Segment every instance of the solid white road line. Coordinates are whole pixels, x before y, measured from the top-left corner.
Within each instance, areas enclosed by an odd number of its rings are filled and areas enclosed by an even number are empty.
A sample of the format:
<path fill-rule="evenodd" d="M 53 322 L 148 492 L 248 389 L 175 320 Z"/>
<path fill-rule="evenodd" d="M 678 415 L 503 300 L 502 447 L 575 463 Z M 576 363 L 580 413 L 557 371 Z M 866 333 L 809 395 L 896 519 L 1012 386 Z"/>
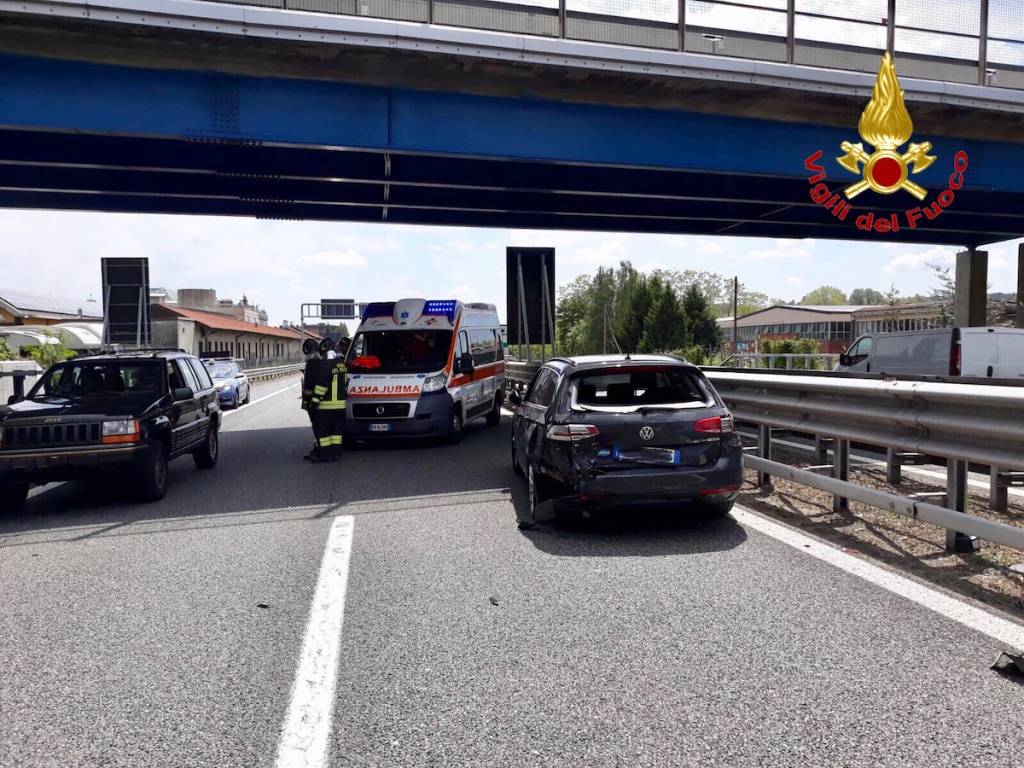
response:
<path fill-rule="evenodd" d="M 269 399 L 295 388 L 299 385 L 300 381 L 295 383 L 249 402 L 246 406 L 251 406 Z M 247 408 L 240 409 L 236 407 L 234 410 L 228 411 L 222 411 L 222 416 L 227 417 L 246 412 Z"/>
<path fill-rule="evenodd" d="M 352 515 L 336 517 L 330 530 L 311 607 L 288 710 L 281 735 L 275 768 L 320 768 L 325 765 L 328 739 L 332 723 L 332 715 L 354 522 Z"/>
<path fill-rule="evenodd" d="M 807 535 L 748 510 L 736 507 L 731 514 L 742 526 L 751 528 L 913 602 L 1018 650 L 1024 650 L 1024 627 L 935 589 L 881 567 L 865 559 L 848 554 L 827 543 Z"/>

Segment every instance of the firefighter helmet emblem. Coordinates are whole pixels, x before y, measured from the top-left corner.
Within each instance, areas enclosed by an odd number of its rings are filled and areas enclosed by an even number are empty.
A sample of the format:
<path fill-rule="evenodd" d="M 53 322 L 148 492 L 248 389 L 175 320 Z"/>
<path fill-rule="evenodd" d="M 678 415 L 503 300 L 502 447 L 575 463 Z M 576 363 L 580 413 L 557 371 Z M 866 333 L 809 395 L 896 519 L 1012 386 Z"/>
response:
<path fill-rule="evenodd" d="M 912 137 L 913 125 L 904 101 L 904 93 L 900 86 L 893 59 L 888 51 L 883 57 L 870 100 L 859 120 L 858 131 L 862 139 L 875 149 L 870 153 L 866 151 L 863 143 L 842 142 L 841 149 L 847 154 L 837 158 L 837 162 L 848 171 L 862 176 L 861 180 L 847 187 L 844 192 L 849 200 L 869 189 L 881 194 L 892 194 L 902 189 L 908 192 L 919 200 L 924 200 L 927 195 L 925 188 L 909 180 L 908 175 L 922 172 L 935 161 L 936 157 L 928 154 L 932 149 L 931 142 L 911 143 L 904 153 L 898 149 Z"/>

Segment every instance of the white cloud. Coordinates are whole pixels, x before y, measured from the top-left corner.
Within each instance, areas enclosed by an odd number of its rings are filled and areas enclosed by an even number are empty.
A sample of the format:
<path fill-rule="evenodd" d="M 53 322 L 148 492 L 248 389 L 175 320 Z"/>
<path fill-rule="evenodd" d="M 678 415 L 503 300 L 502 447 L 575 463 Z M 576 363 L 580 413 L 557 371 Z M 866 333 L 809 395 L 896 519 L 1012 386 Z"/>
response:
<path fill-rule="evenodd" d="M 464 302 L 470 302 L 481 301 L 481 294 L 479 290 L 472 286 L 466 285 L 460 285 L 451 289 L 446 293 L 445 298 L 451 297 Z"/>
<path fill-rule="evenodd" d="M 695 249 L 698 254 L 705 255 L 724 255 L 727 250 L 723 244 L 717 240 L 701 239 L 697 239 L 695 245 Z"/>
<path fill-rule="evenodd" d="M 929 264 L 944 266 L 952 266 L 955 262 L 955 250 L 945 247 L 937 246 L 921 251 L 914 251 L 901 254 L 894 257 L 884 266 L 884 271 L 888 273 L 927 270 Z"/>
<path fill-rule="evenodd" d="M 814 240 L 809 240 L 804 242 L 792 240 L 779 240 L 774 247 L 767 249 L 758 249 L 746 252 L 745 257 L 750 260 L 761 261 L 775 261 L 804 259 L 812 257 L 811 250 Z"/>
<path fill-rule="evenodd" d="M 784 278 L 788 284 L 795 285 L 802 285 L 805 281 L 801 278 L 797 276 L 788 276 Z"/>
<path fill-rule="evenodd" d="M 665 270 L 669 269 L 668 265 L 657 261 L 651 261 L 639 267 L 639 271 L 646 274 L 650 274 L 657 270 Z"/>
<path fill-rule="evenodd" d="M 349 249 L 342 251 L 323 251 L 299 257 L 299 263 L 320 266 L 365 268 L 369 265 L 367 259 L 353 249 Z"/>

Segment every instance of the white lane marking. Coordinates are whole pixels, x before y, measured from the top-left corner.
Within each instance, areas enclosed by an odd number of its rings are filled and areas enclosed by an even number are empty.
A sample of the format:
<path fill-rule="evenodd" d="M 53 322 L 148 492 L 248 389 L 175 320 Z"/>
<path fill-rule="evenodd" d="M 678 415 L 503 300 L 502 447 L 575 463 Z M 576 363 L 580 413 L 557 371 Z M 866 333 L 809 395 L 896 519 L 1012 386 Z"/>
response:
<path fill-rule="evenodd" d="M 246 406 L 251 406 L 269 399 L 295 388 L 299 385 L 300 381 L 295 383 L 249 402 Z M 236 414 L 247 412 L 247 407 L 245 407 L 240 409 L 236 408 L 230 411 L 222 411 L 222 416 L 225 417 L 232 416 Z"/>
<path fill-rule="evenodd" d="M 276 768 L 320 768 L 325 765 L 328 739 L 330 733 L 351 548 L 355 519 L 349 515 L 335 518 L 330 530 L 311 607 L 291 697 L 278 748 Z"/>
<path fill-rule="evenodd" d="M 903 465 L 902 471 L 908 473 L 940 480 L 944 483 L 947 475 L 942 471 L 923 469 L 916 466 L 909 466 Z M 886 461 L 856 455 L 851 452 L 850 461 L 882 467 L 886 466 Z M 774 443 L 809 452 L 814 452 L 814 447 L 790 441 L 778 439 L 773 439 Z M 968 485 L 988 490 L 991 482 L 977 479 L 969 478 L 967 481 Z M 1014 488 L 1007 488 L 1008 494 L 1017 497 L 1024 497 L 1024 491 Z"/>
<path fill-rule="evenodd" d="M 735 506 L 732 513 L 735 519 L 745 527 L 752 528 L 777 540 L 884 589 L 909 600 L 991 638 L 1019 650 L 1024 650 L 1024 627 L 877 565 L 865 559 L 848 554 L 827 543 L 770 520 L 761 515 Z"/>

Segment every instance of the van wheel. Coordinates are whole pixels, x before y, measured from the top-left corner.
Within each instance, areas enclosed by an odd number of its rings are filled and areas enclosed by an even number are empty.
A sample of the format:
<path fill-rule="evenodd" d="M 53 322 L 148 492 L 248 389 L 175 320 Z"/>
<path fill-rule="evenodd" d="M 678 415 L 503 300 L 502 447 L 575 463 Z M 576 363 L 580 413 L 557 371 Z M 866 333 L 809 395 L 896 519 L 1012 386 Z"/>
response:
<path fill-rule="evenodd" d="M 143 500 L 149 502 L 159 501 L 166 495 L 168 467 L 167 449 L 161 442 L 154 442 L 149 448 L 139 470 L 138 482 L 140 494 Z"/>
<path fill-rule="evenodd" d="M 453 410 L 453 414 L 449 426 L 447 437 L 447 442 L 452 445 L 457 444 L 461 441 L 464 429 L 464 424 L 461 409 L 457 407 Z"/>
<path fill-rule="evenodd" d="M 496 395 L 492 409 L 486 416 L 486 425 L 492 427 L 499 426 L 501 421 L 501 409 L 502 401 L 500 395 Z"/>
<path fill-rule="evenodd" d="M 211 469 L 216 465 L 219 455 L 219 440 L 218 431 L 215 425 L 211 424 L 208 429 L 207 437 L 203 444 L 193 452 L 193 457 L 196 467 L 200 469 Z"/>
<path fill-rule="evenodd" d="M 7 514 L 20 512 L 25 503 L 29 489 L 29 482 L 16 482 L 0 484 L 0 513 Z"/>

